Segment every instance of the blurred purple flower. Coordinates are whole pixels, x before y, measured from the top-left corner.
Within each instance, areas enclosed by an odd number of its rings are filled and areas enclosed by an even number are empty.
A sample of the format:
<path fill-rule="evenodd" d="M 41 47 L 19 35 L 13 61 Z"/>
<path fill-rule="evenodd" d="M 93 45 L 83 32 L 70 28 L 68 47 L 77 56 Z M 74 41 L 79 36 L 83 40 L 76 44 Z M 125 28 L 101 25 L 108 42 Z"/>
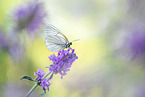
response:
<path fill-rule="evenodd" d="M 145 55 L 145 30 L 139 30 L 141 31 L 137 31 L 134 33 L 132 35 L 129 39 L 128 44 L 130 50 L 136 58 L 137 55 Z"/>
<path fill-rule="evenodd" d="M 67 50 L 63 50 L 58 52 L 57 56 L 53 55 L 55 54 L 49 56 L 49 59 L 52 60 L 53 64 L 53 66 L 49 68 L 49 71 L 53 72 L 55 74 L 59 73 L 61 76 L 62 79 L 65 74 L 66 76 L 66 72 L 71 70 L 69 69 L 74 61 L 79 58 L 78 57 L 78 55 L 77 57 L 75 52 L 74 54 L 74 49 L 70 52 L 68 51 L 72 50 L 70 48 Z"/>
<path fill-rule="evenodd" d="M 21 58 L 24 51 L 24 45 L 22 45 L 16 36 L 17 35 L 12 36 L 14 35 L 5 35 L 4 33 L 0 33 L 0 49 L 7 52 L 14 60 L 15 58 L 15 61 L 21 60 L 19 59 Z"/>
<path fill-rule="evenodd" d="M 15 11 L 14 16 L 14 21 L 15 19 L 17 24 L 16 27 L 16 31 L 22 30 L 25 29 L 29 32 L 34 32 L 40 28 L 40 27 L 44 22 L 44 18 L 46 17 L 46 13 L 43 7 L 43 4 L 41 3 L 34 2 L 29 4 L 28 4 L 24 6 L 21 6 Z"/>
<path fill-rule="evenodd" d="M 145 87 L 143 86 L 139 86 L 141 87 L 137 87 L 137 90 L 134 97 L 145 97 Z"/>
<path fill-rule="evenodd" d="M 43 90 L 46 86 L 47 87 L 47 91 L 49 91 L 49 86 L 52 84 L 50 83 L 49 82 L 50 79 L 48 78 L 49 79 L 44 78 L 43 80 L 43 78 L 45 74 L 45 72 L 42 72 L 44 71 L 40 69 L 39 68 L 37 72 L 33 72 L 35 73 L 33 74 L 38 76 L 35 78 L 39 84 L 42 88 Z"/>

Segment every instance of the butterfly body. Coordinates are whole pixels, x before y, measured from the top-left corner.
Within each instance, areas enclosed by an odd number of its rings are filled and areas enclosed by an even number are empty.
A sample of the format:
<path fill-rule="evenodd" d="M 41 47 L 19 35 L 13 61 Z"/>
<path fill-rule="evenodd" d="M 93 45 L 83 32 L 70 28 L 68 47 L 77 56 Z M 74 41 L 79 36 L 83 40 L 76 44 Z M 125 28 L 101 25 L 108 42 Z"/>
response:
<path fill-rule="evenodd" d="M 57 52 L 66 48 L 70 48 L 70 45 L 72 45 L 72 42 L 69 42 L 66 36 L 62 33 L 55 27 L 52 25 L 47 25 L 45 28 L 45 34 L 46 36 L 45 43 L 48 50 L 53 52 Z"/>
<path fill-rule="evenodd" d="M 69 48 L 70 46 L 71 44 L 72 46 L 72 42 L 68 42 L 70 43 L 66 43 L 65 47 L 66 46 L 65 48 Z"/>

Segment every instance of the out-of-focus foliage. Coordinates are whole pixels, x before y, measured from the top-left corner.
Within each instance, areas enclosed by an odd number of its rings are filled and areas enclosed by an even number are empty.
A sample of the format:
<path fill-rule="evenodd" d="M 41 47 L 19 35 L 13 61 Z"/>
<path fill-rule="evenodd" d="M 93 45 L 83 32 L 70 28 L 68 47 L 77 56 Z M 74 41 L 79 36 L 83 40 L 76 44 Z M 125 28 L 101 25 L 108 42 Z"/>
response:
<path fill-rule="evenodd" d="M 60 75 L 55 75 L 51 81 L 50 89 L 44 97 L 49 97 L 47 96 L 56 97 L 145 97 L 145 92 L 144 94 L 145 86 L 145 39 L 145 25 L 144 21 L 145 13 L 145 0 L 41 0 L 0 0 L 0 69 L 1 73 L 0 80 L 0 97 L 23 97 L 29 90 L 34 84 L 30 82 L 25 80 L 20 81 L 21 75 L 27 75 L 35 78 L 34 73 L 37 69 L 41 69 L 48 73 L 48 68 L 44 68 L 51 64 L 48 58 L 53 52 L 48 51 L 45 45 L 45 38 L 44 29 L 45 25 L 50 24 L 54 25 L 63 33 L 68 37 L 69 41 L 72 41 L 76 39 L 80 39 L 80 41 L 73 42 L 71 47 L 75 49 L 75 53 L 77 54 L 78 58 L 71 67 L 70 70 L 64 78 L 60 80 Z M 38 87 L 29 97 L 40 97 L 40 95 L 43 91 Z M 16 20 L 15 12 L 20 12 Z M 34 30 L 34 28 L 38 30 Z"/>

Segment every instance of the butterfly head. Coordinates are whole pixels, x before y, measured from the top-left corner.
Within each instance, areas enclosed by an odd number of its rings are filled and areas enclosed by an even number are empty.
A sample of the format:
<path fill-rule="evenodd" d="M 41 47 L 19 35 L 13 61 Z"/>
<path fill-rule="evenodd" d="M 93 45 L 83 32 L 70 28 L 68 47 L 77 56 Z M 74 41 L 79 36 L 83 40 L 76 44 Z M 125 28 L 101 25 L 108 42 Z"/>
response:
<path fill-rule="evenodd" d="M 71 47 L 69 46 L 72 45 L 72 42 L 68 42 L 66 45 L 66 49 L 67 48 Z"/>
<path fill-rule="evenodd" d="M 72 45 L 72 42 L 69 42 L 69 45 Z"/>

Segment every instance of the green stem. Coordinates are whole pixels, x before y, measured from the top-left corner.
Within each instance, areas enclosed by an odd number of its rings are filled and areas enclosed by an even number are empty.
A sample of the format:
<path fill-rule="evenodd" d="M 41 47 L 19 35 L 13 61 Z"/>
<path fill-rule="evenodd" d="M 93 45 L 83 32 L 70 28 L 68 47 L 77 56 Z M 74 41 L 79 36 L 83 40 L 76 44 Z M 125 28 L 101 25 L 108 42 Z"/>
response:
<path fill-rule="evenodd" d="M 36 82 L 35 84 L 26 95 L 25 97 L 28 97 L 38 85 Z"/>
<path fill-rule="evenodd" d="M 29 91 L 26 95 L 25 97 L 28 97 L 38 85 L 38 83 L 35 83 L 35 84 Z M 43 80 L 52 72 L 48 72 L 42 79 Z"/>
<path fill-rule="evenodd" d="M 50 70 L 42 79 L 44 80 L 49 74 L 51 74 Z"/>

